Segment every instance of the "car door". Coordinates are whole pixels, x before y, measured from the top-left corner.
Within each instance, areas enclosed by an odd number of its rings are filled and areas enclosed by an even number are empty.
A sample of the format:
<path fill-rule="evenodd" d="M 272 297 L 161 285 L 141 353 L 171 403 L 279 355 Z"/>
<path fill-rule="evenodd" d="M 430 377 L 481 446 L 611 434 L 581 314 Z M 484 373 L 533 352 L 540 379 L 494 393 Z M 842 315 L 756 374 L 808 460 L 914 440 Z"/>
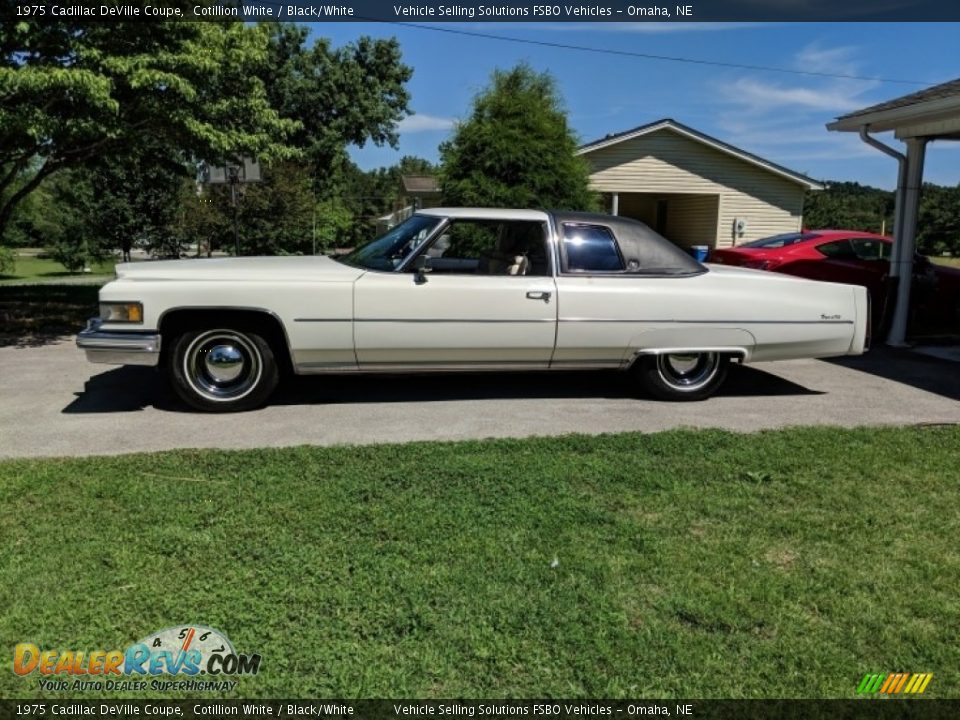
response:
<path fill-rule="evenodd" d="M 850 238 L 842 238 L 818 245 L 815 250 L 824 258 L 811 265 L 810 272 L 804 273 L 804 277 L 823 281 L 852 284 L 866 284 L 865 272 L 862 261 L 858 257 Z"/>
<path fill-rule="evenodd" d="M 556 287 L 549 258 L 545 223 L 529 221 L 462 220 L 449 223 L 408 267 L 424 264 L 423 272 L 367 272 L 354 285 L 354 339 L 359 369 L 406 370 L 440 368 L 547 368 L 554 350 L 557 316 Z"/>
<path fill-rule="evenodd" d="M 884 289 L 884 284 L 889 274 L 890 268 L 889 257 L 890 243 L 876 238 L 852 238 L 851 242 L 857 256 L 856 273 L 849 282 L 867 287 L 870 292 L 872 300 L 876 303 L 881 302 Z"/>

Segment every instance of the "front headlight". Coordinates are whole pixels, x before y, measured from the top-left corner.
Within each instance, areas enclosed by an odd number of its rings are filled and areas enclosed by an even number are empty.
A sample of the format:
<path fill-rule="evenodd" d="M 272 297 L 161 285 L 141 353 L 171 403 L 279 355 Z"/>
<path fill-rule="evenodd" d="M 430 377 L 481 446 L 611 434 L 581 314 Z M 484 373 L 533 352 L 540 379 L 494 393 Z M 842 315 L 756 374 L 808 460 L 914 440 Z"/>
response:
<path fill-rule="evenodd" d="M 143 312 L 142 303 L 136 302 L 102 302 L 99 304 L 100 312 L 100 318 L 105 323 L 143 323 Z"/>

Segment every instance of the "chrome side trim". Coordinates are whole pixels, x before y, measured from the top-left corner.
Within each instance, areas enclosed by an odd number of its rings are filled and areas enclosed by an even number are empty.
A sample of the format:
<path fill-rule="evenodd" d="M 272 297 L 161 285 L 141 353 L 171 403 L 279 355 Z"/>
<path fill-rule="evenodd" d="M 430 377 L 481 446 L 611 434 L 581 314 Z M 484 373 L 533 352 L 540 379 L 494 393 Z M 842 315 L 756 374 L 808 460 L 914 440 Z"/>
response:
<path fill-rule="evenodd" d="M 486 324 L 518 324 L 541 323 L 553 323 L 557 322 L 552 318 L 518 319 L 488 319 L 454 318 L 447 319 L 437 318 L 357 318 L 354 322 L 363 323 L 438 323 L 475 324 L 479 323 Z"/>
<path fill-rule="evenodd" d="M 671 347 L 645 348 L 634 351 L 634 356 L 645 355 L 678 354 L 701 353 L 714 353 L 738 355 L 745 356 L 747 351 L 743 348 L 728 346 L 716 346 L 712 347 Z"/>
<path fill-rule="evenodd" d="M 156 367 L 159 363 L 161 344 L 161 337 L 158 333 L 138 331 L 122 332 L 106 332 L 99 329 L 102 324 L 101 318 L 93 318 L 88 321 L 87 328 L 77 334 L 76 345 L 85 352 L 87 360 L 94 363 L 136 365 Z"/>
<path fill-rule="evenodd" d="M 653 347 L 634 350 L 622 366 L 627 369 L 633 367 L 642 356 L 654 356 L 674 354 L 705 353 L 715 353 L 732 357 L 741 364 L 749 361 L 749 350 L 743 347 L 727 346 L 716 346 L 712 347 Z"/>
<path fill-rule="evenodd" d="M 639 323 L 672 324 L 716 324 L 729 325 L 752 324 L 786 324 L 790 325 L 805 324 L 837 324 L 850 325 L 854 324 L 854 320 L 708 320 L 664 319 L 612 319 L 574 317 L 570 318 L 559 318 L 558 322 L 565 322 L 578 323 L 582 322 L 597 323 Z"/>
<path fill-rule="evenodd" d="M 434 362 L 416 362 L 370 363 L 359 366 L 349 363 L 332 363 L 314 362 L 302 363 L 296 366 L 298 374 L 308 375 L 325 374 L 394 374 L 440 372 L 463 373 L 509 371 L 558 371 L 620 369 L 625 368 L 625 363 L 617 360 L 567 360 L 548 363 L 544 361 L 482 361 L 457 363 L 440 361 Z"/>
<path fill-rule="evenodd" d="M 348 318 L 294 318 L 294 322 L 300 322 L 335 323 L 352 322 L 352 319 Z"/>

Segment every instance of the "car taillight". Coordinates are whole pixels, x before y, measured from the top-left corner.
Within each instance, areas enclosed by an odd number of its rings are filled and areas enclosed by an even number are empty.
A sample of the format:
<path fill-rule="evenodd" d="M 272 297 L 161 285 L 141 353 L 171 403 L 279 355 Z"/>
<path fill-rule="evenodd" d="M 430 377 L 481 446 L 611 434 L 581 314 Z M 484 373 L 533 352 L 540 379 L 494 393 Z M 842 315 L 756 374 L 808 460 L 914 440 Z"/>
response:
<path fill-rule="evenodd" d="M 866 324 L 864 344 L 864 352 L 868 351 L 871 347 L 872 331 L 872 308 L 871 293 L 867 290 L 866 297 L 866 306 L 867 310 L 866 315 Z"/>

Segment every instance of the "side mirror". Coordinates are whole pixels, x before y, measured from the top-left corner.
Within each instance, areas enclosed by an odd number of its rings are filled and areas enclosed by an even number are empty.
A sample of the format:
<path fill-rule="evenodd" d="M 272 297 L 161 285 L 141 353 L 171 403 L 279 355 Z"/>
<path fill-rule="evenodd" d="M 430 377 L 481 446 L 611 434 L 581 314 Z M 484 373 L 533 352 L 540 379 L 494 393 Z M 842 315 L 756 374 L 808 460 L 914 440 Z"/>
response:
<path fill-rule="evenodd" d="M 431 258 L 425 254 L 420 254 L 415 260 L 413 265 L 415 273 L 414 278 L 416 284 L 422 284 L 427 281 L 426 274 L 431 271 L 430 262 Z"/>

